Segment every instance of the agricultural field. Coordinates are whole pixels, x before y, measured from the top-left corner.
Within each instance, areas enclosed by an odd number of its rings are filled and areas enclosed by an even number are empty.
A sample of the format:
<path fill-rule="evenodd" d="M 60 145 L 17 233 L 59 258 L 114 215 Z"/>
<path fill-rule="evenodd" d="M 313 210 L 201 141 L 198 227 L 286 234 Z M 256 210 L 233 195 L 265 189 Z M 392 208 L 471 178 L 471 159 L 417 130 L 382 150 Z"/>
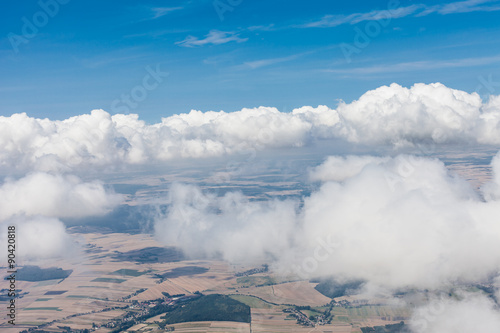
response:
<path fill-rule="evenodd" d="M 79 256 L 70 259 L 44 262 L 42 269 L 56 267 L 58 272 L 72 272 L 58 279 L 39 281 L 17 281 L 17 288 L 28 294 L 16 300 L 17 312 L 16 329 L 7 326 L 5 320 L 0 326 L 2 332 L 16 332 L 35 327 L 54 332 L 62 332 L 61 327 L 69 327 L 73 330 L 85 330 L 110 333 L 113 329 L 105 326 L 135 312 L 136 316 L 145 311 L 144 305 L 159 299 L 184 297 L 201 293 L 205 295 L 218 294 L 226 295 L 251 309 L 251 323 L 209 321 L 167 324 L 182 332 L 361 332 L 360 327 L 391 324 L 409 318 L 409 310 L 380 305 L 369 305 L 346 307 L 336 306 L 331 309 L 333 316 L 331 324 L 308 327 L 299 325 L 296 319 L 282 311 L 291 306 L 311 307 L 302 311 L 305 316 L 319 316 L 328 309 L 332 300 L 315 289 L 318 284 L 307 281 L 289 281 L 260 267 L 232 264 L 223 261 L 186 259 L 176 248 L 164 248 L 149 235 L 139 234 L 134 235 L 118 233 L 85 233 L 73 235 L 82 245 L 84 250 Z M 161 332 L 156 322 L 161 321 L 161 315 L 156 315 L 130 327 L 125 331 L 150 332 Z M 358 304 L 355 296 L 345 296 L 336 300 Z M 159 248 L 165 249 L 154 255 L 150 252 Z"/>

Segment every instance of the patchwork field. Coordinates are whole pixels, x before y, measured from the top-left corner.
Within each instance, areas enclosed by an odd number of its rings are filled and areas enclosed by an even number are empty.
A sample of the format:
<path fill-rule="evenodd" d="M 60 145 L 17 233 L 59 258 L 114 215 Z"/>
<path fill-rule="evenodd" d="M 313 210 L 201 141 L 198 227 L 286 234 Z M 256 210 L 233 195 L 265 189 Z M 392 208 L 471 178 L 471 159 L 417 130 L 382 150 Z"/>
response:
<path fill-rule="evenodd" d="M 259 272 L 236 277 L 235 273 L 255 269 L 253 266 L 230 265 L 222 261 L 198 260 L 186 260 L 177 249 L 163 247 L 148 235 L 140 234 L 135 235 L 116 233 L 105 234 L 89 233 L 74 235 L 84 249 L 78 256 L 61 260 L 44 262 L 43 267 L 57 267 L 66 270 L 73 270 L 70 276 L 64 279 L 29 282 L 17 281 L 17 288 L 28 293 L 16 301 L 17 310 L 16 327 L 12 328 L 4 318 L 0 330 L 7 333 L 36 327 L 53 332 L 63 332 L 62 327 L 69 327 L 73 330 L 85 330 L 109 333 L 112 329 L 103 326 L 122 318 L 128 313 L 142 313 L 136 304 L 161 299 L 166 296 L 191 295 L 199 292 L 205 294 L 225 294 L 251 308 L 251 323 L 221 322 L 195 322 L 169 325 L 179 332 L 360 332 L 362 326 L 384 325 L 403 320 L 409 316 L 409 311 L 385 306 L 341 307 L 331 308 L 334 316 L 331 324 L 308 327 L 299 325 L 296 319 L 282 311 L 291 306 L 310 306 L 320 310 L 303 310 L 306 316 L 322 314 L 329 307 L 318 308 L 333 301 L 313 288 L 317 285 L 306 281 L 288 282 L 270 272 Z M 155 322 L 162 321 L 158 315 L 128 329 L 129 332 L 162 332 Z M 7 274 L 3 268 L 0 273 Z"/>

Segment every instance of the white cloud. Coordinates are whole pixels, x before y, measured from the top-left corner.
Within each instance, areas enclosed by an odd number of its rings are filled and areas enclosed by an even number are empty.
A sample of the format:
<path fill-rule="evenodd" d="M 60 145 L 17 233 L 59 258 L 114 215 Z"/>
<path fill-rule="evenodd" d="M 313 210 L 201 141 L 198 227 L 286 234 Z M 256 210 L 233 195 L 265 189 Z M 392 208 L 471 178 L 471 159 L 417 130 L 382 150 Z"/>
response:
<path fill-rule="evenodd" d="M 363 76 L 382 73 L 390 73 L 409 72 L 427 70 L 450 68 L 473 67 L 481 66 L 498 63 L 500 62 L 500 55 L 495 56 L 457 59 L 425 61 L 426 60 L 400 63 L 393 63 L 385 65 L 384 64 L 369 66 L 346 69 L 341 68 L 337 69 L 326 69 L 325 72 L 352 75 L 358 75 Z"/>
<path fill-rule="evenodd" d="M 484 194 L 486 200 L 491 201 L 495 200 L 500 201 L 500 153 L 493 158 L 492 165 L 493 173 L 494 177 L 493 181 L 492 181 L 482 186 L 482 191 Z"/>
<path fill-rule="evenodd" d="M 416 84 L 410 90 L 394 84 L 389 87 L 382 87 L 364 94 L 360 99 L 349 104 L 340 104 L 337 111 L 343 120 L 342 134 L 348 141 L 363 143 L 404 145 L 413 143 L 429 141 L 438 143 L 453 142 L 464 142 L 476 138 L 477 125 L 482 121 L 481 109 L 482 103 L 479 95 L 451 89 L 439 84 Z M 490 143 L 494 143 L 497 139 L 491 136 Z"/>
<path fill-rule="evenodd" d="M 370 156 L 356 156 L 352 155 L 347 157 L 335 156 L 331 156 L 322 164 L 309 170 L 309 179 L 312 181 L 333 181 L 340 182 L 358 175 L 366 166 L 374 164 L 380 164 L 387 161 L 389 159 Z"/>
<path fill-rule="evenodd" d="M 420 17 L 436 13 L 442 15 L 464 13 L 478 11 L 484 11 L 488 12 L 500 10 L 500 6 L 496 5 L 488 5 L 492 3 L 498 3 L 498 0 L 468 0 L 430 6 L 423 4 L 416 4 L 404 7 L 396 6 L 400 3 L 390 3 L 390 8 L 381 10 L 375 10 L 363 13 L 355 13 L 343 15 L 326 15 L 321 19 L 302 26 L 307 28 L 314 27 L 334 27 L 345 24 L 355 24 L 366 21 L 381 20 L 387 21 L 393 19 L 401 18 L 411 16 L 416 17 Z"/>
<path fill-rule="evenodd" d="M 49 258 L 70 257 L 78 253 L 79 247 L 74 238 L 67 234 L 65 225 L 59 219 L 39 216 L 33 217 L 19 217 L 7 220 L 0 224 L 2 231 L 0 231 L 0 236 L 2 247 L 7 249 L 7 225 L 16 226 L 16 250 L 17 264 L 22 265 L 28 261 L 33 260 L 35 261 Z M 4 262 L 3 258 L 0 262 Z"/>
<path fill-rule="evenodd" d="M 122 201 L 121 195 L 116 194 L 105 189 L 102 183 L 98 182 L 85 183 L 75 176 L 52 175 L 38 172 L 26 176 L 18 180 L 8 179 L 0 186 L 0 221 L 16 215 L 34 216 L 39 215 L 50 217 L 81 217 L 97 215 L 103 215 L 108 212 Z"/>
<path fill-rule="evenodd" d="M 378 160 L 366 165 L 360 173 L 340 183 L 326 181 L 320 189 L 305 200 L 302 212 L 303 228 L 300 232 L 300 238 L 307 249 L 297 252 L 311 256 L 318 238 L 328 235 L 335 237 L 336 245 L 332 254 L 322 261 L 317 262 L 317 268 L 308 274 L 327 275 L 331 274 L 353 278 L 365 279 L 375 284 L 390 287 L 436 288 L 451 282 L 461 281 L 474 281 L 486 278 L 488 274 L 497 270 L 500 264 L 500 256 L 490 256 L 496 249 L 500 235 L 500 229 L 494 226 L 495 213 L 500 207 L 497 202 L 482 204 L 466 181 L 449 176 L 443 164 L 435 160 L 420 159 L 410 156 L 403 155 L 382 163 Z M 301 267 L 307 274 L 307 267 Z"/>
<path fill-rule="evenodd" d="M 100 182 L 85 182 L 74 176 L 53 175 L 45 173 L 36 172 L 19 179 L 6 179 L 0 187 L 0 242 L 3 248 L 7 248 L 7 226 L 16 226 L 16 247 L 18 263 L 28 260 L 37 260 L 56 257 L 66 257 L 77 253 L 78 247 L 73 238 L 67 233 L 64 224 L 57 218 L 80 217 L 103 215 L 112 209 L 122 201 L 122 196 L 106 190 Z"/>
<path fill-rule="evenodd" d="M 275 58 L 256 60 L 256 61 L 245 62 L 244 65 L 250 67 L 251 69 L 255 69 L 267 66 L 290 61 L 294 60 L 298 58 L 304 54 L 298 54 L 289 56 L 285 57 Z"/>
<path fill-rule="evenodd" d="M 376 10 L 364 13 L 356 13 L 345 15 L 326 15 L 320 20 L 306 24 L 304 27 L 333 27 L 345 24 L 356 24 L 365 21 L 390 20 L 396 18 L 400 18 L 412 15 L 421 9 L 424 5 L 411 5 L 406 7 L 402 7 L 380 10 Z"/>
<path fill-rule="evenodd" d="M 433 13 L 437 13 L 443 15 L 451 14 L 472 12 L 479 11 L 496 11 L 500 10 L 500 6 L 496 5 L 491 6 L 490 3 L 498 3 L 498 0 L 468 0 L 466 1 L 461 1 L 427 7 L 420 13 L 416 16 L 421 16 L 428 15 Z"/>
<path fill-rule="evenodd" d="M 222 197 L 202 193 L 199 188 L 191 185 L 174 184 L 169 193 L 169 211 L 167 216 L 160 217 L 155 224 L 156 235 L 159 239 L 167 244 L 179 246 L 189 255 L 219 257 L 232 261 L 257 260 L 270 256 L 278 256 L 291 247 L 288 235 L 293 234 L 295 226 L 295 203 L 291 201 L 273 201 L 265 203 L 257 203 L 251 202 L 240 193 L 229 192 Z"/>
<path fill-rule="evenodd" d="M 183 7 L 153 7 L 155 8 L 151 8 L 151 10 L 153 13 L 154 14 L 152 19 L 156 19 L 166 15 L 171 12 L 174 11 L 183 9 Z"/>
<path fill-rule="evenodd" d="M 465 294 L 459 299 L 448 298 L 439 300 L 434 300 L 424 306 L 417 308 L 412 317 L 409 325 L 413 333 L 441 333 L 454 332 L 458 333 L 481 332 L 500 332 L 500 314 L 496 305 L 492 300 L 483 295 Z"/>
<path fill-rule="evenodd" d="M 137 115 L 110 114 L 102 110 L 95 110 L 90 113 L 60 121 L 30 118 L 25 114 L 15 114 L 9 117 L 0 117 L 0 170 L 4 173 L 10 170 L 69 171 L 93 168 L 122 168 L 129 164 L 139 164 L 183 158 L 200 158 L 226 155 L 242 151 L 271 148 L 300 147 L 311 144 L 318 140 L 343 140 L 354 144 L 375 145 L 390 145 L 398 147 L 427 144 L 470 143 L 500 145 L 500 97 L 493 97 L 484 104 L 479 95 L 449 88 L 441 84 L 416 84 L 409 89 L 396 84 L 381 87 L 367 92 L 358 99 L 348 104 L 341 102 L 335 110 L 325 106 L 312 107 L 306 106 L 287 113 L 268 106 L 232 112 L 196 111 L 163 118 L 161 122 L 149 125 L 139 119 Z"/>
<path fill-rule="evenodd" d="M 437 160 L 401 155 L 395 158 L 355 157 L 329 159 L 313 173 L 323 180 L 334 177 L 335 181 L 325 181 L 319 189 L 304 199 L 303 205 L 293 201 L 252 202 L 238 193 L 228 193 L 222 197 L 204 193 L 196 186 L 176 185 L 169 192 L 169 212 L 156 220 L 156 235 L 166 243 L 179 245 L 189 254 L 215 256 L 237 261 L 263 259 L 274 259 L 274 268 L 284 273 L 294 273 L 304 278 L 333 275 L 345 278 L 364 279 L 374 285 L 389 288 L 403 288 L 407 287 L 435 289 L 455 283 L 468 283 L 484 281 L 500 270 L 500 228 L 498 221 L 500 201 L 493 197 L 484 202 L 466 181 L 449 174 L 443 163 Z"/>
<path fill-rule="evenodd" d="M 230 42 L 235 42 L 239 43 L 246 42 L 249 38 L 240 38 L 236 32 L 228 32 L 216 30 L 212 30 L 202 39 L 190 35 L 182 41 L 175 43 L 178 45 L 186 47 L 192 47 L 208 45 L 217 45 L 224 44 Z"/>

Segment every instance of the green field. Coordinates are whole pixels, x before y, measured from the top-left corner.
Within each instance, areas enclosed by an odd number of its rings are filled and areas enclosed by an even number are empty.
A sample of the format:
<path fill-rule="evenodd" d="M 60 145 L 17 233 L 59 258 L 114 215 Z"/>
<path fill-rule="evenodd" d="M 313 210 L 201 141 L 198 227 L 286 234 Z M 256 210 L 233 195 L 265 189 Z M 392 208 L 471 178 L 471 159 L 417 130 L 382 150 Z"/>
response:
<path fill-rule="evenodd" d="M 245 277 L 241 277 L 237 278 L 237 282 L 241 287 L 260 286 L 265 286 L 272 285 L 276 284 L 276 280 L 268 276 L 247 276 Z"/>
<path fill-rule="evenodd" d="M 393 307 L 387 306 L 362 306 L 358 308 L 350 308 L 346 309 L 349 317 L 354 317 L 362 318 L 371 316 L 388 317 L 394 318 L 395 317 L 407 317 L 410 315 L 407 309 Z M 395 321 L 402 319 L 399 318 Z"/>
<path fill-rule="evenodd" d="M 324 314 L 321 312 L 316 311 L 311 309 L 312 310 L 302 310 L 300 311 L 309 317 L 312 316 L 316 316 Z"/>
<path fill-rule="evenodd" d="M 121 283 L 126 281 L 125 279 L 109 278 L 97 278 L 93 280 L 90 281 L 93 282 L 102 282 L 117 283 Z"/>
<path fill-rule="evenodd" d="M 176 308 L 172 311 L 167 313 L 164 317 L 160 318 L 164 320 L 162 323 L 167 325 L 177 323 L 199 321 L 227 321 L 244 322 L 249 323 L 251 320 L 251 311 L 249 306 L 228 296 L 224 295 L 213 294 L 211 295 L 203 296 L 197 299 Z"/>
<path fill-rule="evenodd" d="M 22 310 L 31 311 L 41 310 L 58 311 L 62 311 L 62 309 L 60 309 L 57 307 L 33 307 L 29 308 L 25 308 Z"/>
<path fill-rule="evenodd" d="M 35 302 L 38 302 L 51 300 L 51 298 L 38 298 L 40 299 L 36 299 Z"/>
<path fill-rule="evenodd" d="M 60 279 L 64 279 L 71 275 L 72 270 L 64 270 L 60 268 L 53 267 L 49 268 L 41 268 L 38 266 L 34 266 L 28 265 L 18 269 L 17 275 L 17 280 L 34 282 L 55 280 Z"/>
<path fill-rule="evenodd" d="M 261 309 L 266 308 L 271 308 L 274 306 L 254 296 L 238 295 L 230 295 L 231 298 L 236 300 L 251 307 L 252 308 L 257 308 Z"/>

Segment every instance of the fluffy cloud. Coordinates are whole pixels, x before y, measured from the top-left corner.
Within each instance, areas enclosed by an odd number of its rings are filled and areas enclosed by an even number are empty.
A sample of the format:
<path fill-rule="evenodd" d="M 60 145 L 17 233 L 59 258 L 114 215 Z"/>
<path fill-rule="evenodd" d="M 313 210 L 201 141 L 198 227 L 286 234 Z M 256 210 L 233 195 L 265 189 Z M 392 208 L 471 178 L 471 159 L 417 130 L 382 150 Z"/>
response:
<path fill-rule="evenodd" d="M 199 188 L 191 185 L 176 184 L 171 187 L 169 195 L 169 210 L 168 215 L 157 220 L 155 226 L 156 235 L 162 242 L 179 246 L 189 255 L 219 257 L 230 261 L 255 260 L 264 259 L 268 256 L 275 257 L 280 256 L 291 247 L 290 237 L 294 232 L 296 218 L 295 213 L 295 203 L 291 201 L 274 201 L 262 203 L 251 202 L 240 193 L 229 192 L 222 197 L 202 193 Z"/>
<path fill-rule="evenodd" d="M 375 285 L 390 288 L 438 288 L 453 283 L 484 281 L 500 270 L 500 228 L 498 221 L 500 202 L 493 196 L 481 198 L 466 181 L 450 174 L 441 161 L 401 155 L 393 158 L 357 157 L 332 157 L 313 171 L 313 175 L 324 182 L 319 189 L 304 199 L 303 203 L 287 201 L 251 202 L 238 193 L 228 193 L 222 197 L 203 193 L 196 187 L 176 184 L 170 191 L 170 206 L 166 215 L 158 218 L 156 222 L 157 237 L 169 244 L 175 243 L 191 254 L 218 255 L 230 260 L 261 259 L 264 255 L 274 260 L 275 268 L 285 273 L 293 273 L 305 278 L 333 275 L 350 279 L 364 279 Z M 493 162 L 498 173 L 498 154 Z"/>
<path fill-rule="evenodd" d="M 490 299 L 482 295 L 475 295 L 465 294 L 459 299 L 446 298 L 438 300 L 434 300 L 416 310 L 410 322 L 410 327 L 414 333 L 418 333 L 469 332 L 496 332 L 500 331 L 500 316 L 496 304 Z"/>
<path fill-rule="evenodd" d="M 500 97 L 492 97 L 487 103 L 483 103 L 478 94 L 451 89 L 441 84 L 416 84 L 408 89 L 395 84 L 384 86 L 366 93 L 357 100 L 349 104 L 341 102 L 335 110 L 322 105 L 316 108 L 306 106 L 289 113 L 280 112 L 276 108 L 262 107 L 234 112 L 206 112 L 194 111 L 165 118 L 160 123 L 149 125 L 134 115 L 117 114 L 112 116 L 103 110 L 95 110 L 88 114 L 59 121 L 32 118 L 24 114 L 15 114 L 9 117 L 0 117 L 0 168 L 8 170 L 14 166 L 25 170 L 54 171 L 70 171 L 76 168 L 120 166 L 185 158 L 194 158 L 218 156 L 235 153 L 242 150 L 304 146 L 318 140 L 332 139 L 367 145 L 390 145 L 402 147 L 423 143 L 474 143 L 500 145 Z"/>
<path fill-rule="evenodd" d="M 105 189 L 101 182 L 84 182 L 76 176 L 63 176 L 37 172 L 28 175 L 18 180 L 8 179 L 0 186 L 0 221 L 16 215 L 24 215 L 29 216 L 40 215 L 50 217 L 80 217 L 105 214 L 121 202 L 122 196 Z"/>
<path fill-rule="evenodd" d="M 58 219 L 39 216 L 33 217 L 18 217 L 10 219 L 1 224 L 0 240 L 3 248 L 7 248 L 7 225 L 14 225 L 16 228 L 16 249 L 17 265 L 22 264 L 30 260 L 37 260 L 49 258 L 65 257 L 69 257 L 77 253 L 78 249 L 75 239 L 66 232 L 66 228 L 62 222 Z M 6 258 L 1 261 L 6 261 Z"/>
<path fill-rule="evenodd" d="M 85 182 L 74 176 L 53 175 L 45 173 L 37 172 L 16 180 L 7 178 L 0 187 L 0 243 L 2 248 L 6 248 L 7 232 L 7 225 L 16 226 L 18 259 L 22 262 L 26 260 L 65 256 L 73 254 L 77 249 L 74 239 L 67 233 L 64 225 L 58 218 L 95 216 L 107 213 L 122 201 L 122 196 L 105 189 L 101 182 Z"/>
<path fill-rule="evenodd" d="M 380 164 L 387 161 L 389 158 L 381 158 L 370 156 L 357 156 L 351 155 L 346 157 L 338 156 L 331 156 L 322 164 L 314 168 L 310 169 L 309 178 L 312 181 L 335 181 L 340 182 L 358 175 L 366 166 L 374 164 Z"/>
<path fill-rule="evenodd" d="M 493 173 L 493 180 L 489 183 L 485 184 L 482 188 L 482 192 L 483 192 L 486 200 L 491 201 L 496 200 L 500 200 L 500 153 L 494 157 L 491 165 Z"/>
<path fill-rule="evenodd" d="M 403 155 L 383 163 L 376 162 L 365 166 L 359 174 L 342 182 L 325 182 L 320 189 L 305 200 L 303 210 L 303 229 L 299 232 L 305 251 L 298 252 L 307 254 L 296 271 L 312 274 L 326 275 L 331 274 L 353 278 L 365 279 L 378 285 L 398 287 L 438 288 L 443 285 L 460 281 L 480 281 L 500 269 L 500 255 L 492 255 L 500 250 L 500 229 L 496 221 L 500 208 L 500 203 L 495 201 L 483 202 L 464 180 L 449 175 L 443 163 L 436 160 L 421 159 Z M 319 260 L 312 251 L 319 238 L 330 235 L 336 240 L 332 254 Z"/>

